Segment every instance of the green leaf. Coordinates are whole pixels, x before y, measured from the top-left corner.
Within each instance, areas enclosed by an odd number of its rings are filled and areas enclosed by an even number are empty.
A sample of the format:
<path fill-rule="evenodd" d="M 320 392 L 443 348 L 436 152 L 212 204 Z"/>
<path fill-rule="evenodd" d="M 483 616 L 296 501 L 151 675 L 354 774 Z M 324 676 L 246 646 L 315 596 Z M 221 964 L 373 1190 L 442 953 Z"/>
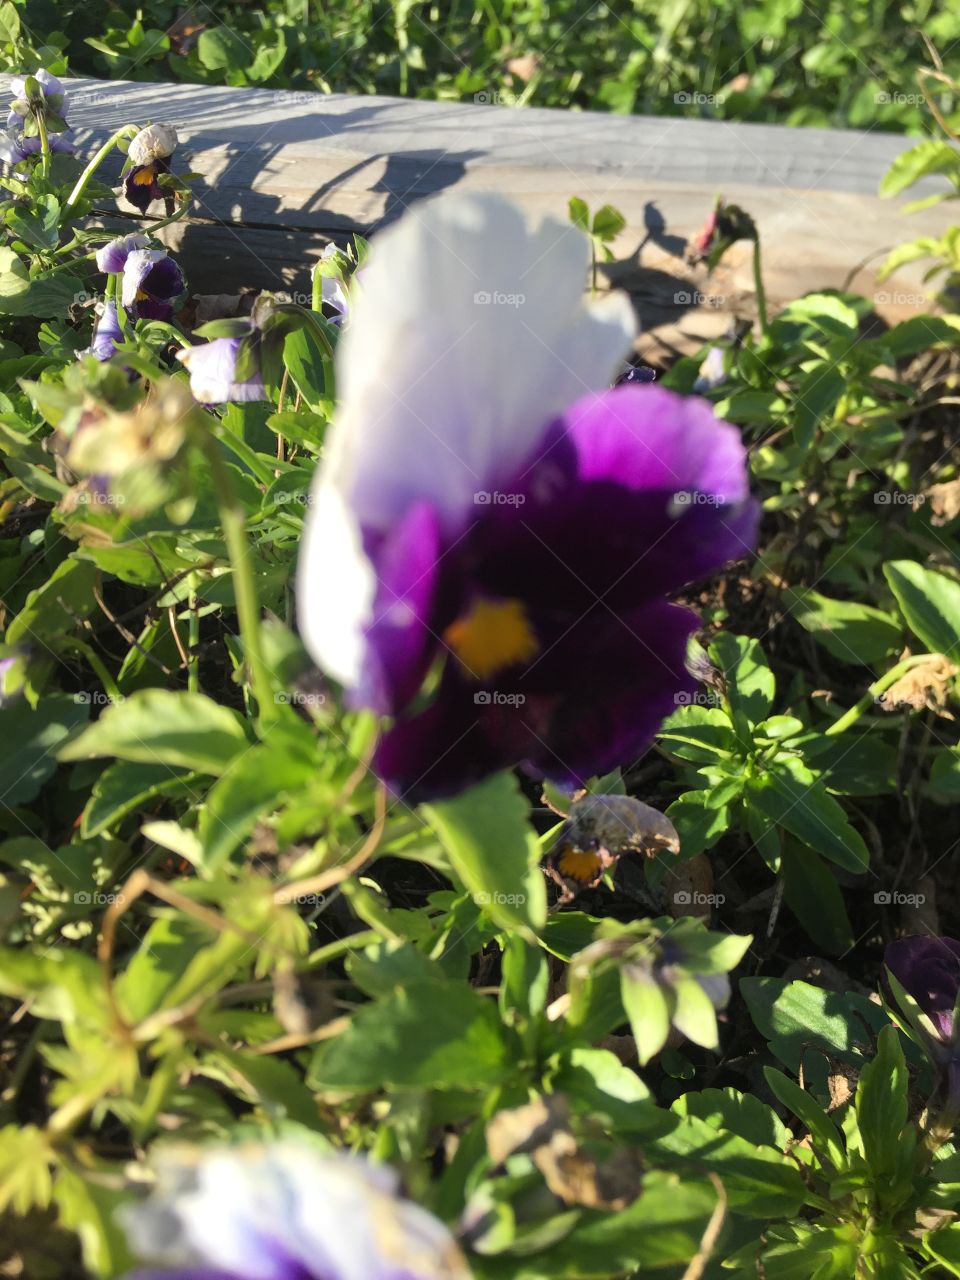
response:
<path fill-rule="evenodd" d="M 20 36 L 21 25 L 19 13 L 14 5 L 8 0 L 4 0 L 4 3 L 0 4 L 0 39 L 9 44 L 15 44 Z"/>
<path fill-rule="evenodd" d="M 760 1146 L 735 1134 L 721 1131 L 696 1115 L 681 1115 L 680 1125 L 651 1144 L 651 1155 L 658 1160 L 682 1157 L 684 1167 L 701 1165 L 719 1176 L 726 1191 L 731 1209 L 744 1216 L 761 1218 L 790 1217 L 798 1213 L 806 1198 L 806 1188 L 798 1168 L 780 1152 L 769 1146 Z"/>
<path fill-rule="evenodd" d="M 249 748 L 245 722 L 238 714 L 201 694 L 158 689 L 143 689 L 106 708 L 98 720 L 61 752 L 61 760 L 84 760 L 100 756 L 112 756 L 125 761 L 166 765 L 215 775 L 222 773 L 237 755 Z"/>
<path fill-rule="evenodd" d="M 495 1004 L 464 985 L 418 979 L 383 999 L 361 1007 L 341 1036 L 320 1047 L 312 1061 L 308 1075 L 309 1087 L 353 1091 L 379 1090 L 385 1087 L 472 1090 L 485 1090 L 500 1082 L 511 1068 L 512 1054 Z"/>
<path fill-rule="evenodd" d="M 231 761 L 223 775 L 209 792 L 200 819 L 198 831 L 202 844 L 202 868 L 208 872 L 217 869 L 236 849 L 260 820 L 277 808 L 284 797 L 309 783 L 317 775 L 317 761 L 270 742 L 253 748 Z"/>
<path fill-rule="evenodd" d="M 283 352 L 284 363 L 294 384 L 311 410 L 319 412 L 327 402 L 324 369 L 324 358 L 316 336 L 305 326 L 286 335 Z"/>
<path fill-rule="evenodd" d="M 84 810 L 80 833 L 86 838 L 99 835 L 118 824 L 123 818 L 152 801 L 164 797 L 190 794 L 198 774 L 174 775 L 166 765 L 147 764 L 119 761 L 103 770 L 93 786 L 91 796 Z"/>
<path fill-rule="evenodd" d="M 424 812 L 441 839 L 455 871 L 482 910 L 501 927 L 534 933 L 542 928 L 546 919 L 546 894 L 544 878 L 539 866 L 539 843 L 528 820 L 529 805 L 520 792 L 516 779 L 508 773 L 499 773 L 453 799 L 424 806 Z"/>
<path fill-rule="evenodd" d="M 680 707 L 665 720 L 658 736 L 663 739 L 671 753 L 682 759 L 700 763 L 712 763 L 736 753 L 738 745 L 728 713 L 718 708 L 695 705 L 687 705 Z"/>
<path fill-rule="evenodd" d="M 674 825 L 680 838 L 680 859 L 687 859 L 712 847 L 731 828 L 729 812 L 725 807 L 708 806 L 706 802 L 708 798 L 707 791 L 692 791 L 683 794 L 666 809 L 665 814 Z M 664 859 L 667 870 L 672 863 Z"/>
<path fill-rule="evenodd" d="M 797 622 L 806 630 L 830 653 L 842 661 L 855 664 L 874 665 L 900 646 L 902 633 L 898 621 L 890 614 L 857 602 L 833 600 L 809 588 L 796 588 L 785 591 L 783 598 Z"/>
<path fill-rule="evenodd" d="M 57 768 L 57 751 L 73 731 L 86 722 L 89 712 L 88 706 L 67 695 L 48 695 L 41 700 L 35 711 L 22 699 L 0 711 L 0 718 L 5 742 L 16 747 L 0 753 L 0 805 L 8 808 L 32 800 Z"/>
<path fill-rule="evenodd" d="M 624 967 L 621 971 L 620 995 L 635 1040 L 640 1064 L 644 1066 L 659 1053 L 666 1043 L 670 1028 L 670 1006 L 666 995 L 658 982 L 649 974 L 641 970 L 634 970 Z"/>
<path fill-rule="evenodd" d="M 842 807 L 827 791 L 819 777 L 796 757 L 782 756 L 772 762 L 765 773 L 750 780 L 749 789 L 750 804 L 806 845 L 849 871 L 860 873 L 869 868 L 869 852 L 861 837 L 850 824 Z"/>
<path fill-rule="evenodd" d="M 811 1047 L 847 1063 L 862 1065 L 866 1056 L 872 1053 L 872 1034 L 890 1021 L 884 1011 L 866 998 L 848 993 L 844 995 L 803 982 L 766 977 L 744 977 L 739 980 L 739 990 L 746 1002 L 753 1020 L 778 1058 L 794 1071 L 798 1071 L 804 1058 L 804 1051 Z"/>
<path fill-rule="evenodd" d="M 803 377 L 796 389 L 797 402 L 793 411 L 794 437 L 798 446 L 805 450 L 812 446 L 819 426 L 827 429 L 833 420 L 836 407 L 846 390 L 846 374 L 835 367 L 818 365 Z"/>
<path fill-rule="evenodd" d="M 599 240 L 606 243 L 614 239 L 626 227 L 626 219 L 620 211 L 607 203 L 599 209 L 594 216 L 590 233 Z"/>
<path fill-rule="evenodd" d="M 211 943 L 211 928 L 183 915 L 160 918 L 150 926 L 124 971 L 115 983 L 116 996 L 128 1019 L 136 1023 L 165 1006 L 164 998 L 173 988 L 199 951 Z"/>
<path fill-rule="evenodd" d="M 775 678 L 768 665 L 760 643 L 752 638 L 721 632 L 712 639 L 708 650 L 712 661 L 723 673 L 727 682 L 727 694 L 734 717 L 743 716 L 749 724 L 755 725 L 765 718 L 771 710 L 775 694 Z"/>
<path fill-rule="evenodd" d="M 832 294 L 822 293 L 811 293 L 790 303 L 776 319 L 808 322 L 812 322 L 824 331 L 834 336 L 849 337 L 856 334 L 859 322 L 856 311 L 840 298 Z M 821 377 L 826 371 L 819 370 Z"/>
<path fill-rule="evenodd" d="M 44 1208 L 50 1203 L 52 1188 L 51 1164 L 55 1161 L 55 1154 L 43 1130 L 31 1125 L 10 1125 L 0 1130 L 0 1213 L 4 1213 L 9 1207 L 19 1214 L 26 1214 L 32 1207 Z"/>
<path fill-rule="evenodd" d="M 960 583 L 944 574 L 928 569 L 913 561 L 901 560 L 884 564 L 884 574 L 910 628 L 930 652 L 941 653 L 956 661 L 960 660 Z"/>
<path fill-rule="evenodd" d="M 96 566 L 84 560 L 68 557 L 57 568 L 43 585 L 30 593 L 18 615 L 11 621 L 6 634 L 6 642 L 12 645 L 33 641 L 48 641 L 61 634 L 74 631 L 79 621 L 91 613 L 95 606 L 93 593 L 99 577 Z"/>
<path fill-rule="evenodd" d="M 857 1087 L 856 1104 L 857 1121 L 865 1157 L 875 1177 L 882 1178 L 896 1171 L 908 1109 L 908 1074 L 898 1031 L 893 1025 L 882 1028 L 878 1040 L 876 1057 L 862 1069 Z"/>
<path fill-rule="evenodd" d="M 838 1169 L 845 1167 L 847 1162 L 844 1144 L 839 1131 L 833 1122 L 811 1096 L 802 1089 L 791 1079 L 775 1068 L 764 1067 L 764 1076 L 774 1095 L 802 1121 L 809 1131 L 822 1156 L 826 1157 Z"/>
<path fill-rule="evenodd" d="M 948 142 L 935 139 L 926 139 L 904 151 L 895 159 L 881 181 L 879 191 L 882 197 L 892 197 L 917 182 L 920 178 L 933 173 L 945 173 L 953 176 L 955 181 L 960 177 L 960 157 L 954 147 Z"/>
<path fill-rule="evenodd" d="M 67 271 L 44 278 L 31 279 L 26 266 L 13 250 L 0 247 L 0 315 L 15 316 L 30 316 L 43 319 L 61 316 L 82 288 L 81 282 Z"/>
<path fill-rule="evenodd" d="M 672 1109 L 682 1115 L 697 1116 L 718 1130 L 726 1130 L 757 1146 L 768 1146 L 782 1152 L 788 1145 L 791 1135 L 774 1110 L 752 1094 L 743 1094 L 730 1087 L 722 1089 L 713 1088 L 685 1093 L 674 1102 Z"/>
<path fill-rule="evenodd" d="M 842 955 L 854 945 L 854 938 L 842 893 L 834 875 L 818 855 L 787 839 L 782 849 L 781 866 L 785 884 L 785 900 L 800 922 L 806 932 L 823 951 L 830 955 Z"/>
<path fill-rule="evenodd" d="M 217 26 L 202 32 L 197 43 L 197 54 L 203 66 L 209 70 L 237 71 L 246 67 L 251 61 L 252 50 L 245 40 L 227 26 Z"/>
<path fill-rule="evenodd" d="M 586 202 L 581 198 L 574 196 L 568 201 L 568 209 L 570 221 L 583 232 L 589 234 L 589 208 Z"/>
<path fill-rule="evenodd" d="M 61 1225 L 76 1232 L 80 1240 L 85 1267 L 91 1275 L 114 1276 L 125 1272 L 133 1263 L 124 1232 L 116 1219 L 116 1210 L 129 1198 L 120 1187 L 105 1186 L 92 1179 L 88 1181 L 66 1166 L 58 1172 L 54 1188 L 53 1198 L 58 1207 Z"/>

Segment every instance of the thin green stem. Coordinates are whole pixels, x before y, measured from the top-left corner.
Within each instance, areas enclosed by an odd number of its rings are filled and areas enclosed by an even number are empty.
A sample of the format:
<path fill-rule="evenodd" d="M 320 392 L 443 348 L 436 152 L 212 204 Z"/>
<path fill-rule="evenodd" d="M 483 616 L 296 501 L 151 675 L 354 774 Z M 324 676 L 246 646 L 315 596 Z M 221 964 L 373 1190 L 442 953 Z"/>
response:
<path fill-rule="evenodd" d="M 112 150 L 124 137 L 129 136 L 133 137 L 139 131 L 139 127 L 135 125 L 125 125 L 111 136 L 97 151 L 82 172 L 68 198 L 64 206 L 64 212 L 68 211 L 77 203 L 91 178 Z"/>
<path fill-rule="evenodd" d="M 761 253 L 759 235 L 753 240 L 753 270 L 757 308 L 761 333 L 765 336 L 768 330 L 768 319 L 765 290 L 762 276 Z"/>
<path fill-rule="evenodd" d="M 217 439 L 208 429 L 197 434 L 209 463 L 233 574 L 236 603 L 242 645 L 252 690 L 257 703 L 260 717 L 266 720 L 273 719 L 277 712 L 268 671 L 263 658 L 260 630 L 260 613 L 246 529 L 245 511 L 236 494 Z"/>
<path fill-rule="evenodd" d="M 322 284 L 321 263 L 316 263 L 313 269 L 312 276 L 312 285 L 311 310 L 316 313 L 322 313 Z"/>
<path fill-rule="evenodd" d="M 852 725 L 876 703 L 877 699 L 901 677 L 914 667 L 931 661 L 941 655 L 929 654 L 923 654 L 910 656 L 899 663 L 873 683 L 857 703 L 824 731 L 825 735 L 833 736 L 842 733 Z"/>
<path fill-rule="evenodd" d="M 36 111 L 35 118 L 37 123 L 41 147 L 41 174 L 43 178 L 48 178 L 50 173 L 51 159 L 51 153 L 47 128 L 42 108 Z"/>
<path fill-rule="evenodd" d="M 200 634 L 198 596 L 196 590 L 190 590 L 188 597 L 188 691 L 193 692 L 200 692 L 199 675 L 199 652 Z"/>

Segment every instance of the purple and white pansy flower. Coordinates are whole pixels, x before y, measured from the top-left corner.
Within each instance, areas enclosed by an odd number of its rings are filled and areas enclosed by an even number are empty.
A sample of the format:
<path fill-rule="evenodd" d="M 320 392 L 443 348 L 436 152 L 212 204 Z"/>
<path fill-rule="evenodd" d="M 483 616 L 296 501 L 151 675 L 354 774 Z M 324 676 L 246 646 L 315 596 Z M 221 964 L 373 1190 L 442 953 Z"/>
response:
<path fill-rule="evenodd" d="M 745 452 L 737 429 L 718 420 L 709 404 L 652 386 L 610 386 L 631 348 L 636 323 L 628 299 L 619 293 L 589 304 L 583 297 L 590 246 L 578 230 L 552 219 L 531 230 L 515 207 L 495 196 L 454 195 L 420 206 L 376 241 L 336 357 L 341 403 L 313 489 L 298 571 L 298 604 L 302 636 L 316 661 L 346 686 L 351 702 L 394 717 L 378 748 L 376 766 L 393 790 L 413 801 L 452 793 L 501 768 L 517 764 L 569 788 L 641 754 L 681 693 L 696 689 L 684 663 L 687 641 L 700 620 L 666 596 L 753 549 L 758 511 L 747 490 Z"/>
<path fill-rule="evenodd" d="M 113 240 L 96 252 L 97 267 L 107 274 L 120 274 L 120 301 L 131 318 L 167 320 L 173 315 L 174 304 L 185 292 L 185 280 L 181 269 L 165 248 L 152 248 L 148 237 L 136 233 Z"/>
<path fill-rule="evenodd" d="M 126 1209 L 123 1222 L 135 1254 L 157 1264 L 132 1273 L 126 1280 L 470 1280 L 464 1258 L 448 1230 L 425 1209 L 399 1196 L 395 1173 L 356 1157 L 337 1154 L 324 1155 L 307 1146 L 288 1141 L 266 1147 L 253 1145 L 167 1153 L 158 1163 L 157 1189 L 145 1203 Z"/>

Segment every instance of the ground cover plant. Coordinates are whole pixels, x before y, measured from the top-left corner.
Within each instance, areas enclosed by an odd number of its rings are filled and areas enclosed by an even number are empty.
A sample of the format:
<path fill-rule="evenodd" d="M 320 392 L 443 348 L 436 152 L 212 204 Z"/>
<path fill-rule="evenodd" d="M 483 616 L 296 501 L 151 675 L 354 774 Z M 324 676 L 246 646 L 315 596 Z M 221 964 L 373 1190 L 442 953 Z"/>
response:
<path fill-rule="evenodd" d="M 136 121 L 87 154 L 73 153 L 68 85 L 37 65 L 11 83 L 0 248 L 0 680 L 0 1263 L 9 1275 L 270 1280 L 586 1277 L 916 1277 L 960 1274 L 957 837 L 960 618 L 956 235 L 915 241 L 884 265 L 924 258 L 941 294 L 930 313 L 884 327 L 866 298 L 840 291 L 807 295 L 774 312 L 763 301 L 763 249 L 749 211 L 718 201 L 689 250 L 710 271 L 738 239 L 753 244 L 759 308 L 728 339 L 660 371 L 630 361 L 636 321 L 627 298 L 593 288 L 623 220 L 578 198 L 537 227 L 499 197 L 450 193 L 319 262 L 309 307 L 279 295 L 246 296 L 205 315 L 156 230 L 190 210 L 190 180 L 165 122 Z M 951 80 L 939 63 L 928 70 L 930 132 L 884 180 L 889 195 L 934 172 L 960 192 Z M 114 199 L 103 168 L 121 152 L 124 197 L 152 219 L 126 235 L 96 228 L 89 215 Z"/>
<path fill-rule="evenodd" d="M 930 60 L 925 38 L 948 52 L 960 37 L 960 16 L 954 6 L 923 0 L 893 6 L 877 0 L 765 0 L 750 4 L 709 3 L 705 0 L 625 0 L 588 4 L 565 0 L 456 0 L 442 3 L 419 0 L 269 0 L 261 5 L 117 0 L 97 7 L 74 0 L 6 0 L 0 8 L 0 66 L 16 71 L 45 68 L 100 77 L 261 86 L 302 91 L 378 93 L 501 104 L 580 108 L 725 119 L 920 131 L 924 104 L 914 76 Z"/>

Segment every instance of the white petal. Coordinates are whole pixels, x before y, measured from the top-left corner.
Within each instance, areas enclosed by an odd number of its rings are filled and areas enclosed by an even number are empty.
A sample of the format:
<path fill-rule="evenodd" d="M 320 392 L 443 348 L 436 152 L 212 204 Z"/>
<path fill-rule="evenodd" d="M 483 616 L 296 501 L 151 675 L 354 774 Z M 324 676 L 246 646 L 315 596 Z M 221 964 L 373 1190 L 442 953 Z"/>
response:
<path fill-rule="evenodd" d="M 359 530 L 387 530 L 417 501 L 427 500 L 436 508 L 445 534 L 453 539 L 475 512 L 474 494 L 504 488 L 534 453 L 549 422 L 579 396 L 608 387 L 633 341 L 636 320 L 626 295 L 616 294 L 591 304 L 583 299 L 590 248 L 585 237 L 570 225 L 551 218 L 532 231 L 517 208 L 495 195 L 455 194 L 419 205 L 376 239 L 364 271 L 363 287 L 351 300 L 351 322 L 338 345 L 337 366 L 341 404 L 317 479 L 302 549 L 298 593 L 304 639 L 313 656 L 338 679 L 354 682 L 362 659 L 362 629 L 373 601 L 373 574 L 362 558 Z"/>
<path fill-rule="evenodd" d="M 313 657 L 328 673 L 348 687 L 357 684 L 363 660 L 363 625 L 371 614 L 376 587 L 373 570 L 363 551 L 359 527 L 336 488 L 321 480 L 313 489 L 298 561 L 297 578 L 298 624 L 305 646 Z"/>
<path fill-rule="evenodd" d="M 365 526 L 390 527 L 416 499 L 434 503 L 448 532 L 455 532 L 473 510 L 473 495 L 509 479 L 536 447 L 548 422 L 578 396 L 608 387 L 634 336 L 635 324 L 628 298 L 618 294 L 590 307 L 583 298 L 589 254 L 586 238 L 570 225 L 550 218 L 532 232 L 516 207 L 493 195 L 451 195 L 417 206 L 375 241 L 350 323 L 338 349 L 341 411 L 333 430 L 329 464 L 353 511 Z"/>

